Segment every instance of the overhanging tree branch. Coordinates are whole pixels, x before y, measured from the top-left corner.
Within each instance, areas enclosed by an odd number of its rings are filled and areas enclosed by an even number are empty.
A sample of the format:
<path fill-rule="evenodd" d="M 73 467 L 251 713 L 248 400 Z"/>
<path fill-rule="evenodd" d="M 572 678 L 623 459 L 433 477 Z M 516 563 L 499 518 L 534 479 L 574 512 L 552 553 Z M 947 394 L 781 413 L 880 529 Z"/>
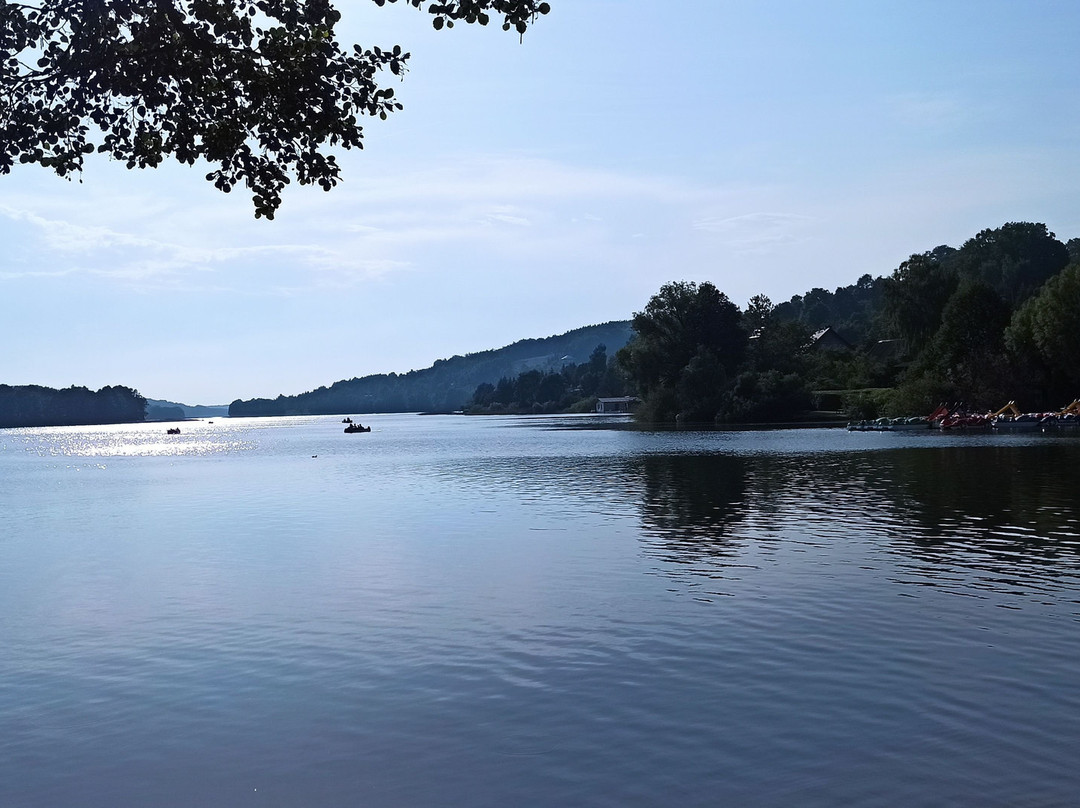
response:
<path fill-rule="evenodd" d="M 257 217 L 272 218 L 281 203 L 281 192 L 291 180 L 329 190 L 340 180 L 340 167 L 328 148 L 363 148 L 363 116 L 383 119 L 402 108 L 392 89 L 378 82 L 383 70 L 398 78 L 406 73 L 409 54 L 399 46 L 344 49 L 334 36 L 340 14 L 329 0 L 44 0 L 36 4 L 0 1 L 0 174 L 8 174 L 16 163 L 37 163 L 65 177 L 82 171 L 85 155 L 97 151 L 135 168 L 158 166 L 167 156 L 189 165 L 205 160 L 212 167 L 206 178 L 225 193 L 240 185 L 251 193 Z M 550 7 L 539 0 L 405 0 L 410 6 L 430 14 L 436 30 L 460 22 L 485 25 L 495 16 L 506 30 L 523 31 Z M 397 0 L 373 0 L 378 7 Z"/>

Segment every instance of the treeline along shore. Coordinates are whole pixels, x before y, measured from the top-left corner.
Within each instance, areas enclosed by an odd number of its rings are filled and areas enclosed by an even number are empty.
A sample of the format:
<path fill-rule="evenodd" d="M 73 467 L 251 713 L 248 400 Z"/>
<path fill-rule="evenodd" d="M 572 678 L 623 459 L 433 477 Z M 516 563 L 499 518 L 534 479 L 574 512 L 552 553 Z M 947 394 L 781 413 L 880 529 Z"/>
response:
<path fill-rule="evenodd" d="M 1016 222 L 979 232 L 958 248 L 944 245 L 913 255 L 888 276 L 863 275 L 853 284 L 830 291 L 818 287 L 778 304 L 759 294 L 741 309 L 713 284 L 678 281 L 665 284 L 632 319 L 633 337 L 604 364 L 598 354 L 586 365 L 572 364 L 543 373 L 531 371 L 478 386 L 467 408 L 473 412 L 545 412 L 587 409 L 597 395 L 632 395 L 638 400 L 637 417 L 644 422 L 727 423 L 799 421 L 830 413 L 854 419 L 927 414 L 944 401 L 971 412 L 997 410 L 1012 400 L 1027 411 L 1055 411 L 1080 394 L 1080 238 L 1063 243 L 1043 224 Z"/>
<path fill-rule="evenodd" d="M 439 360 L 430 368 L 349 379 L 297 395 L 233 401 L 227 410 L 230 417 L 399 412 L 543 413 L 591 410 L 602 396 L 633 398 L 639 420 L 652 423 L 731 423 L 795 421 L 825 411 L 855 419 L 926 414 L 943 402 L 964 402 L 969 411 L 994 410 L 1013 400 L 1025 411 L 1053 411 L 1080 396 L 1080 238 L 1062 242 L 1042 223 L 1014 222 L 980 232 L 956 248 L 944 244 L 911 256 L 887 276 L 862 275 L 853 284 L 835 289 L 814 288 L 779 304 L 757 294 L 741 309 L 711 282 L 674 281 L 663 285 L 630 320 L 589 326 L 544 339 L 525 339 L 503 348 Z M 49 389 L 0 385 L 0 426 L 32 426 L 140 421 L 146 418 L 146 399 L 127 387 Z"/>
<path fill-rule="evenodd" d="M 122 386 L 106 386 L 94 392 L 85 387 L 73 387 L 57 389 L 35 385 L 15 386 L 0 384 L 0 427 L 72 426 L 140 422 L 146 419 L 147 400 L 136 390 Z"/>

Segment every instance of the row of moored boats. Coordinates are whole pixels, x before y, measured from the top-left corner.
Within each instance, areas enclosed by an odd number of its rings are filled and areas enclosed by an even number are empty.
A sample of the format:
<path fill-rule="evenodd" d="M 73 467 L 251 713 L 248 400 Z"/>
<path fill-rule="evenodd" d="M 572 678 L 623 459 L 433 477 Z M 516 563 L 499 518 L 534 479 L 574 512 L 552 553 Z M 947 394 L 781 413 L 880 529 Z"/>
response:
<path fill-rule="evenodd" d="M 978 413 L 967 410 L 963 405 L 940 405 L 931 415 L 894 418 L 886 418 L 848 423 L 848 431 L 895 431 L 937 429 L 948 431 L 1054 431 L 1080 428 L 1080 398 L 1058 412 L 1024 413 L 1011 401 L 995 413 Z"/>

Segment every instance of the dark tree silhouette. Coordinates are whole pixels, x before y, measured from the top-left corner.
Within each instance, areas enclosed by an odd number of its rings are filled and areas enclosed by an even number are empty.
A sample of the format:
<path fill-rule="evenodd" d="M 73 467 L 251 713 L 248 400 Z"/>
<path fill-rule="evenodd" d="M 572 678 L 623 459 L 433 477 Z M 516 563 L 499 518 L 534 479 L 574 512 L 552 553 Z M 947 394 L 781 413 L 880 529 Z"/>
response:
<path fill-rule="evenodd" d="M 106 386 L 95 392 L 83 387 L 71 387 L 60 390 L 36 385 L 14 386 L 0 384 L 0 428 L 11 427 L 62 426 L 139 422 L 145 419 L 147 403 L 145 398 L 135 390 L 122 386 Z"/>
<path fill-rule="evenodd" d="M 16 163 L 36 163 L 66 177 L 81 170 L 85 155 L 101 151 L 133 168 L 156 167 L 168 156 L 191 166 L 201 159 L 213 167 L 206 177 L 225 193 L 240 185 L 252 193 L 256 217 L 274 218 L 284 188 L 293 179 L 329 190 L 340 180 L 340 168 L 329 148 L 363 148 L 363 116 L 382 118 L 401 108 L 391 87 L 380 86 L 377 79 L 383 70 L 400 77 L 410 56 L 399 47 L 344 48 L 334 36 L 340 14 L 330 0 L 43 0 L 23 2 L 0 1 L 0 173 L 8 174 Z M 409 5 L 431 14 L 434 28 L 452 27 L 456 21 L 486 25 L 494 14 L 504 29 L 521 33 L 550 6 L 537 0 L 405 0 Z M 397 0 L 372 0 L 379 6 Z"/>
<path fill-rule="evenodd" d="M 657 421 L 680 417 L 689 420 L 711 420 L 719 410 L 721 396 L 730 375 L 736 371 L 745 356 L 748 336 L 742 326 L 739 308 L 712 284 L 680 281 L 666 284 L 651 298 L 642 312 L 635 313 L 632 323 L 636 336 L 617 356 L 620 364 L 645 399 L 644 418 Z"/>

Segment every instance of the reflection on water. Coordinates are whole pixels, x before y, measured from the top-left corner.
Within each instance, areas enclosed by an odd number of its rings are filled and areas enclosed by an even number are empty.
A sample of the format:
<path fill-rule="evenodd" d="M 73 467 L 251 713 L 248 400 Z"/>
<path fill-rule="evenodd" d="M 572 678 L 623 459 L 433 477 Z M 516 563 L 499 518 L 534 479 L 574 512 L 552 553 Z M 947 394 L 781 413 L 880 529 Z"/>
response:
<path fill-rule="evenodd" d="M 374 416 L 370 435 L 343 436 L 338 418 L 248 419 L 182 424 L 183 435 L 166 438 L 163 426 L 0 431 L 0 806 L 353 806 L 746 805 L 750 806 L 1067 805 L 1080 790 L 1074 756 L 1080 740 L 1080 522 L 1080 492 L 1069 476 L 1080 460 L 1080 442 L 1057 439 L 959 439 L 799 430 L 785 433 L 661 432 L 601 428 L 601 420 Z"/>
<path fill-rule="evenodd" d="M 901 449 L 887 452 L 834 454 L 809 458 L 804 455 L 727 455 L 651 456 L 623 461 L 619 471 L 638 485 L 642 538 L 647 554 L 671 563 L 670 574 L 684 578 L 688 567 L 714 577 L 720 568 L 700 566 L 709 556 L 744 556 L 756 564 L 762 546 L 779 539 L 803 544 L 872 543 L 872 550 L 908 557 L 906 572 L 917 576 L 919 585 L 1017 592 L 1037 581 L 1036 591 L 1045 593 L 1051 582 L 1063 578 L 1075 585 L 1080 561 L 1080 490 L 1068 471 L 1078 456 L 1075 446 L 1049 444 L 1018 451 L 1014 448 L 976 447 L 962 452 L 955 449 Z M 959 568 L 969 571 L 961 580 Z"/>
<path fill-rule="evenodd" d="M 989 547 L 1008 547 L 1028 555 L 1075 554 L 1077 533 L 1077 505 L 1080 501 L 1080 488 L 1076 484 L 1074 466 L 1078 453 L 1071 446 L 1050 444 L 1019 452 L 997 447 L 977 447 L 965 452 L 945 451 L 912 451 L 891 453 L 886 491 L 896 507 L 918 521 L 920 528 L 910 539 L 923 547 L 984 542 Z"/>
<path fill-rule="evenodd" d="M 643 523 L 650 532 L 668 537 L 683 536 L 691 542 L 696 538 L 710 543 L 722 541 L 729 525 L 734 522 L 745 505 L 748 460 L 738 456 L 721 455 L 709 456 L 690 455 L 686 456 L 650 456 L 627 461 L 625 473 L 640 478 L 643 486 L 641 506 Z"/>
<path fill-rule="evenodd" d="M 814 547 L 831 553 L 856 552 L 872 565 L 885 556 L 904 558 L 903 575 L 893 579 L 908 586 L 936 586 L 975 595 L 988 590 L 1016 594 L 1031 575 L 1040 580 L 1039 593 L 1060 579 L 1074 583 L 1080 551 L 1080 491 L 1070 472 L 1080 458 L 1077 441 L 1048 441 L 911 446 L 898 440 L 886 449 L 835 451 L 845 436 L 832 432 L 833 451 L 805 451 L 801 436 L 769 434 L 769 441 L 780 441 L 776 451 L 763 451 L 752 433 L 685 435 L 690 452 L 670 454 L 672 434 L 660 433 L 658 445 L 633 432 L 635 451 L 591 456 L 585 453 L 448 459 L 423 470 L 449 489 L 466 483 L 471 493 L 496 499 L 509 493 L 524 504 L 545 503 L 571 518 L 585 511 L 614 518 L 631 510 L 641 524 L 638 539 L 645 557 L 661 562 L 653 571 L 697 586 L 694 576 L 714 581 L 789 557 L 781 549 Z M 822 432 L 817 432 L 810 443 L 820 450 Z"/>
<path fill-rule="evenodd" d="M 626 461 L 623 472 L 639 482 L 641 488 L 639 506 L 643 528 L 642 537 L 646 542 L 655 541 L 654 549 L 659 557 L 678 563 L 694 562 L 704 556 L 731 554 L 735 550 L 728 545 L 737 538 L 732 528 L 746 511 L 747 459 L 734 455 L 678 455 L 674 456 L 647 456 Z"/>

